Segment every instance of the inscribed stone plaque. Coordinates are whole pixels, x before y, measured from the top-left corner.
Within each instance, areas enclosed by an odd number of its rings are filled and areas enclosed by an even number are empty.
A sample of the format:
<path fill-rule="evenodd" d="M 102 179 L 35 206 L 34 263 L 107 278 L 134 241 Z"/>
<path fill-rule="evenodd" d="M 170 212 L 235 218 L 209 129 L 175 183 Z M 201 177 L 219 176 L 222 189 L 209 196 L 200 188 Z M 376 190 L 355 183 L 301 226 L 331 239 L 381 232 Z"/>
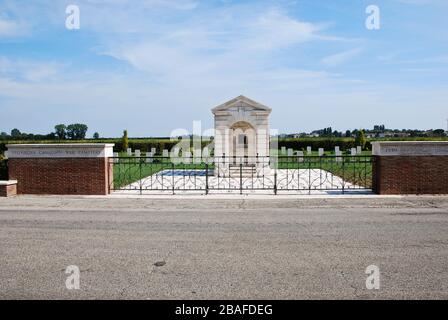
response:
<path fill-rule="evenodd" d="M 8 148 L 7 153 L 8 158 L 81 158 L 88 158 L 109 157 L 113 157 L 113 148 L 114 144 L 7 144 L 6 147 Z"/>
<path fill-rule="evenodd" d="M 372 154 L 380 156 L 446 156 L 448 155 L 448 141 L 411 141 L 399 142 L 386 141 L 382 142 L 372 142 L 373 150 Z"/>

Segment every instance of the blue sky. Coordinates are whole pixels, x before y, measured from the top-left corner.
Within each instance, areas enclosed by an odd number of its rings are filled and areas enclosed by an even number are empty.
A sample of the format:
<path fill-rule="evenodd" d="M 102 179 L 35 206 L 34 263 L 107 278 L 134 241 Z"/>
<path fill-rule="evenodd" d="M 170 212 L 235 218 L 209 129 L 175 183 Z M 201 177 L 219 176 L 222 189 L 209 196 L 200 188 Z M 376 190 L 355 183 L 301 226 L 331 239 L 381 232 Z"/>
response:
<path fill-rule="evenodd" d="M 283 132 L 299 132 L 331 126 L 335 129 L 371 128 L 375 123 L 394 128 L 445 128 L 448 109 L 448 0 L 299 0 L 295 1 L 169 0 L 84 0 L 76 1 L 34 0 L 0 0 L 0 131 L 9 131 L 14 127 L 26 132 L 51 132 L 55 124 L 80 122 L 88 124 L 90 136 L 97 130 L 101 136 L 120 136 L 123 129 L 128 129 L 130 136 L 167 136 L 176 128 L 191 130 L 193 120 L 201 120 L 204 130 L 213 126 L 211 108 L 241 94 L 272 107 L 271 127 Z M 81 21 L 80 30 L 65 29 L 65 8 L 71 4 L 79 5 Z M 381 9 L 381 30 L 365 29 L 366 7 L 372 3 Z"/>

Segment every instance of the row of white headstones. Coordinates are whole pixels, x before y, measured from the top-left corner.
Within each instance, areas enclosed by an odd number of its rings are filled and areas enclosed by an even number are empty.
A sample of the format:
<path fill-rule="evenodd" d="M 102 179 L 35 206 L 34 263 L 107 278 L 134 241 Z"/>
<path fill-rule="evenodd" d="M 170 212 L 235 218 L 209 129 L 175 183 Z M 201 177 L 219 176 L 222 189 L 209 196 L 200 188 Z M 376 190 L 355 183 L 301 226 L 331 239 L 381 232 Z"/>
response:
<path fill-rule="evenodd" d="M 303 151 L 299 151 L 293 152 L 295 151 L 291 148 L 286 149 L 286 147 L 281 147 L 280 154 L 280 155 L 289 156 L 304 156 L 304 152 Z M 350 155 L 354 156 L 363 154 L 362 153 L 362 147 L 360 146 L 355 147 L 357 148 L 351 148 L 350 151 Z M 339 146 L 335 146 L 335 155 L 338 156 L 342 156 L 342 151 L 341 151 Z M 324 148 L 318 148 L 318 156 L 323 156 L 324 154 Z M 308 146 L 306 152 L 307 155 L 312 155 L 312 147 Z"/>
<path fill-rule="evenodd" d="M 206 146 L 204 149 L 195 151 L 194 154 L 195 157 L 210 157 L 210 153 L 208 148 Z M 137 149 L 133 152 L 131 148 L 128 148 L 127 151 L 126 155 L 129 157 L 141 157 L 142 155 L 141 151 Z M 150 152 L 146 152 L 146 157 L 155 157 L 156 155 L 157 149 L 152 147 Z M 162 157 L 170 157 L 170 155 L 169 150 L 165 149 L 163 149 L 162 153 Z M 193 155 L 193 153 L 188 151 L 183 153 L 183 157 L 187 158 L 191 158 Z M 180 153 L 180 149 L 178 148 L 174 148 L 172 152 L 172 155 L 177 155 L 177 157 Z M 115 152 L 114 151 L 114 156 L 115 158 L 119 157 L 119 153 Z"/>
<path fill-rule="evenodd" d="M 209 158 L 210 154 L 209 150 L 206 146 L 203 150 L 197 150 L 193 153 L 188 151 L 183 153 L 181 158 L 187 159 L 183 163 L 191 163 L 189 159 L 194 158 L 194 162 L 200 163 L 202 158 Z M 295 151 L 291 148 L 281 147 L 280 152 L 280 156 L 286 156 L 291 157 L 296 156 L 303 161 L 302 157 L 306 156 L 304 151 Z M 127 148 L 127 157 L 141 157 L 142 155 L 141 151 L 137 149 L 133 152 L 131 148 Z M 146 162 L 153 162 L 153 157 L 155 157 L 157 149 L 153 147 L 150 152 L 146 152 Z M 355 148 L 350 148 L 350 156 L 362 155 L 362 149 L 360 145 Z M 335 146 L 335 151 L 336 161 L 342 161 L 342 152 L 339 146 Z M 166 158 L 170 157 L 170 153 L 168 149 L 163 149 L 162 153 L 162 157 Z M 179 158 L 179 149 L 174 147 L 173 151 L 172 156 Z M 308 146 L 306 150 L 306 155 L 312 155 L 313 151 L 311 146 Z M 320 157 L 324 155 L 324 148 L 318 148 L 318 156 Z M 119 153 L 115 152 L 114 153 L 115 162 L 118 162 Z"/>

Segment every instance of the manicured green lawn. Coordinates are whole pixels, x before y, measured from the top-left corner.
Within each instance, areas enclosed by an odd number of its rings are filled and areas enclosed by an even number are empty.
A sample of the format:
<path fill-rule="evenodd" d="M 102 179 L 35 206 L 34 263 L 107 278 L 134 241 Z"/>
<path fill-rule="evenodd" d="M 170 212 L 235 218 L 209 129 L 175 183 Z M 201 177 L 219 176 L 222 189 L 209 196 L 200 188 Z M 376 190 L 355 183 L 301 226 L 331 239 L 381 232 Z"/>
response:
<path fill-rule="evenodd" d="M 144 178 L 155 174 L 164 170 L 206 170 L 206 163 L 194 164 L 172 164 L 170 159 L 157 159 L 156 157 L 152 163 L 146 162 L 144 158 L 123 157 L 113 164 L 114 182 L 114 188 L 118 189 Z M 211 171 L 213 168 L 213 164 L 208 167 Z"/>
<path fill-rule="evenodd" d="M 299 162 L 294 158 L 280 158 L 278 165 L 278 169 L 321 169 L 333 173 L 333 174 L 342 178 L 346 181 L 354 184 L 368 188 L 371 188 L 372 184 L 372 163 L 370 157 L 359 156 L 361 157 L 343 157 L 342 161 L 338 162 L 335 157 L 304 157 L 303 162 Z"/>

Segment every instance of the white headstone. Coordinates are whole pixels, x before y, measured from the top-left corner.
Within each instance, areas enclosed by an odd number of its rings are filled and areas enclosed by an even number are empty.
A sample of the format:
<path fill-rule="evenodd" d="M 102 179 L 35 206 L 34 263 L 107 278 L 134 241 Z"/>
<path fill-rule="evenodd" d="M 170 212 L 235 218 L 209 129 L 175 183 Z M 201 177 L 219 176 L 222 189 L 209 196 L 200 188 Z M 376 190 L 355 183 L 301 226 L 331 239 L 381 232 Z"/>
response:
<path fill-rule="evenodd" d="M 335 153 L 338 153 L 340 151 L 340 147 L 339 146 L 335 146 Z"/>
<path fill-rule="evenodd" d="M 203 157 L 207 157 L 206 158 L 210 156 L 208 147 L 204 147 L 203 151 L 202 152 Z"/>
<path fill-rule="evenodd" d="M 284 155 L 286 154 L 286 147 L 282 146 L 281 149 L 281 154 Z"/>
<path fill-rule="evenodd" d="M 293 155 L 293 149 L 292 148 L 288 148 L 287 151 L 287 153 L 288 157 L 294 156 Z"/>
<path fill-rule="evenodd" d="M 324 152 L 324 149 L 323 148 L 319 148 L 318 150 L 318 154 L 319 156 L 323 156 Z"/>
<path fill-rule="evenodd" d="M 166 149 L 164 149 L 162 155 L 164 157 L 169 157 L 169 151 Z"/>
<path fill-rule="evenodd" d="M 136 149 L 135 152 L 135 157 L 140 157 L 141 155 L 141 154 L 140 150 Z"/>
<path fill-rule="evenodd" d="M 127 155 L 130 156 L 132 155 L 132 149 L 131 148 L 127 148 Z"/>
<path fill-rule="evenodd" d="M 151 152 L 147 152 L 146 157 L 147 155 L 146 160 L 147 163 L 152 163 L 153 161 L 153 154 Z"/>
<path fill-rule="evenodd" d="M 341 158 L 342 152 L 340 150 L 336 150 L 336 162 L 342 162 L 342 156 Z"/>
<path fill-rule="evenodd" d="M 362 153 L 362 149 L 361 146 L 357 146 L 356 150 L 357 154 L 361 155 L 360 154 Z"/>
<path fill-rule="evenodd" d="M 119 153 L 118 152 L 114 152 L 113 155 L 114 159 L 114 163 L 118 163 L 119 161 Z"/>
<path fill-rule="evenodd" d="M 188 151 L 184 153 L 183 155 L 184 157 L 183 156 L 183 161 L 186 165 L 187 164 L 191 163 L 191 156 L 192 156 L 191 152 Z"/>
<path fill-rule="evenodd" d="M 298 159 L 299 162 L 303 162 L 304 160 L 304 152 L 302 151 L 297 151 Z"/>
<path fill-rule="evenodd" d="M 152 147 L 151 150 L 152 155 L 155 155 L 156 153 L 156 148 Z"/>
<path fill-rule="evenodd" d="M 201 163 L 201 157 L 202 151 L 201 149 L 197 149 L 195 150 L 194 151 L 194 156 L 193 154 L 194 160 L 193 158 L 194 163 L 199 164 L 197 163 Z"/>
<path fill-rule="evenodd" d="M 312 151 L 312 150 L 311 146 L 307 146 L 307 154 L 310 155 L 311 155 Z"/>
<path fill-rule="evenodd" d="M 358 153 L 356 153 L 356 148 L 351 148 L 351 155 L 354 156 Z"/>

